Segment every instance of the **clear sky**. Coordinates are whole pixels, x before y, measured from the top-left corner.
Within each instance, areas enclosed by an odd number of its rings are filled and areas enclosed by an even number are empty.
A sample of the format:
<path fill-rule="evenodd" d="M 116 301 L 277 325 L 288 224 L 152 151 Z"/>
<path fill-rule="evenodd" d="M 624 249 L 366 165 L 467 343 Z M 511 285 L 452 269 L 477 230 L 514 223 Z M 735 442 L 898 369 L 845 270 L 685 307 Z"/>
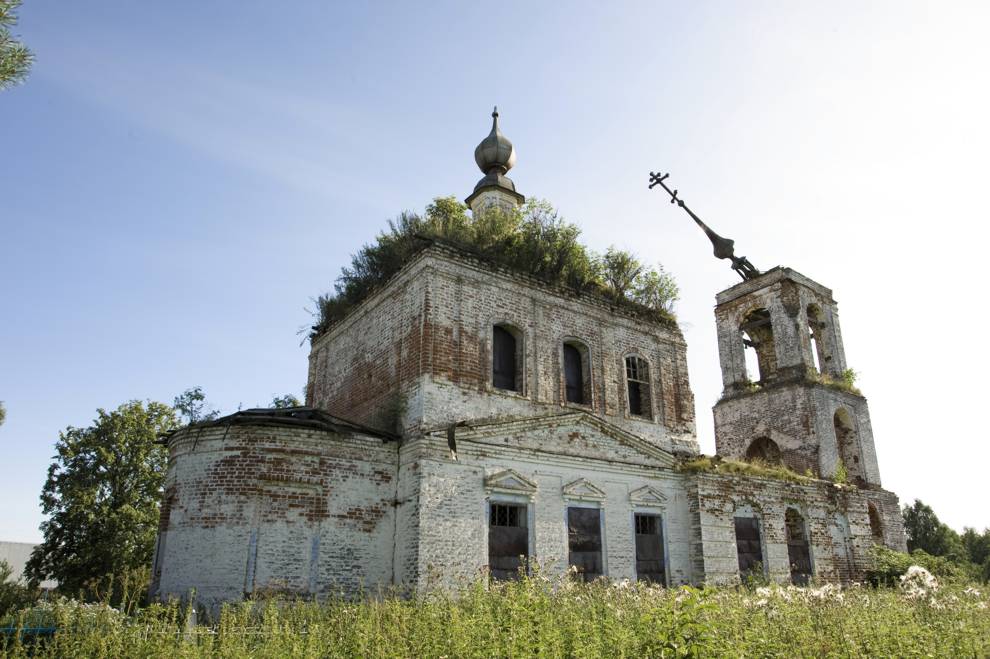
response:
<path fill-rule="evenodd" d="M 715 452 L 710 408 L 721 391 L 712 309 L 715 294 L 737 278 L 686 216 L 646 185 L 649 170 L 663 169 L 693 209 L 762 269 L 785 264 L 832 288 L 839 303 L 847 357 L 869 402 L 883 484 L 908 502 L 919 496 L 953 527 L 990 525 L 986 327 L 987 159 L 990 148 L 990 3 L 830 2 L 535 3 L 121 2 L 28 0 L 17 30 L 38 58 L 27 84 L 0 94 L 0 396 L 9 412 L 0 432 L 0 540 L 40 540 L 38 497 L 60 428 L 90 424 L 96 412 L 134 398 L 167 401 L 189 386 L 202 385 L 213 405 L 227 412 L 304 388 L 307 348 L 298 332 L 310 323 L 311 298 L 327 290 L 349 256 L 403 209 L 420 210 L 436 195 L 468 195 L 479 176 L 472 149 L 489 132 L 491 105 L 499 104 L 504 132 L 517 146 L 518 164 L 511 174 L 520 192 L 552 201 L 598 251 L 614 243 L 674 272 L 683 291 L 677 311 L 686 335 L 702 450 Z"/>

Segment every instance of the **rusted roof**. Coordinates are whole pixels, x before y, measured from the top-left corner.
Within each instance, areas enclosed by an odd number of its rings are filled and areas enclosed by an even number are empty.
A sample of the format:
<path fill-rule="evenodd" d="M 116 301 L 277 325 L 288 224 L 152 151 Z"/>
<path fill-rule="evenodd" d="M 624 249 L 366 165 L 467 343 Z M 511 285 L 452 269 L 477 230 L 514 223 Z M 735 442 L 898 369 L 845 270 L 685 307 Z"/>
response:
<path fill-rule="evenodd" d="M 165 444 L 173 434 L 181 430 L 219 426 L 246 425 L 259 425 L 306 428 L 323 430 L 340 433 L 355 432 L 378 437 L 385 441 L 394 441 L 398 439 L 396 435 L 333 416 L 322 410 L 312 407 L 301 406 L 284 408 L 255 408 L 239 411 L 229 415 L 206 421 L 200 421 L 162 435 L 158 441 Z"/>

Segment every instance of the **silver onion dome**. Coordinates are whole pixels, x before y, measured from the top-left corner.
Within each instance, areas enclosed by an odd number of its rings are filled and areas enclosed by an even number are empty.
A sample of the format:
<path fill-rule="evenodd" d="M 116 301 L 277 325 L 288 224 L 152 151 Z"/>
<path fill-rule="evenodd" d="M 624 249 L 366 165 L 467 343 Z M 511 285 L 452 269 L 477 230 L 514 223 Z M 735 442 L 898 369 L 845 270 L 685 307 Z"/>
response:
<path fill-rule="evenodd" d="M 464 201 L 470 206 L 487 191 L 499 194 L 506 195 L 517 204 L 525 202 L 525 197 L 516 191 L 514 182 L 505 175 L 515 164 L 516 155 L 512 142 L 501 133 L 499 126 L 499 114 L 496 106 L 492 114 L 493 122 L 489 135 L 482 140 L 475 149 L 475 160 L 478 166 L 484 174 L 483 178 L 476 183 L 473 193 Z"/>
<path fill-rule="evenodd" d="M 498 120 L 499 114 L 496 106 L 492 112 L 493 122 L 492 129 L 488 136 L 479 143 L 475 150 L 475 160 L 478 166 L 484 174 L 505 174 L 513 167 L 516 161 L 516 154 L 512 142 L 500 132 Z"/>

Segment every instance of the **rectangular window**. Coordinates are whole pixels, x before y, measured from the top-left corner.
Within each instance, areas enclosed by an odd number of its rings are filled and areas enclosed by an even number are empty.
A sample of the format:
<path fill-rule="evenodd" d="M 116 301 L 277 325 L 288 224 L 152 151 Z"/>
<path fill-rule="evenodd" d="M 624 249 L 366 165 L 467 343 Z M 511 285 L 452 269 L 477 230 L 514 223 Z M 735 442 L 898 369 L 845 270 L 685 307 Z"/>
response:
<path fill-rule="evenodd" d="M 735 517 L 734 521 L 740 577 L 744 579 L 751 574 L 762 575 L 763 571 L 763 562 L 760 531 L 758 521 L 755 517 Z"/>
<path fill-rule="evenodd" d="M 635 520 L 636 568 L 638 580 L 664 585 L 666 584 L 663 544 L 663 533 L 660 515 L 651 514 L 642 514 L 636 513 Z"/>
<path fill-rule="evenodd" d="M 513 580 L 519 578 L 520 568 L 528 569 L 528 545 L 527 510 L 525 505 L 498 503 L 491 503 L 490 508 L 489 541 L 489 567 L 492 578 L 500 580 Z"/>
<path fill-rule="evenodd" d="M 567 509 L 569 560 L 569 566 L 575 566 L 584 581 L 589 582 L 603 574 L 600 509 L 591 508 L 580 508 L 576 507 Z"/>

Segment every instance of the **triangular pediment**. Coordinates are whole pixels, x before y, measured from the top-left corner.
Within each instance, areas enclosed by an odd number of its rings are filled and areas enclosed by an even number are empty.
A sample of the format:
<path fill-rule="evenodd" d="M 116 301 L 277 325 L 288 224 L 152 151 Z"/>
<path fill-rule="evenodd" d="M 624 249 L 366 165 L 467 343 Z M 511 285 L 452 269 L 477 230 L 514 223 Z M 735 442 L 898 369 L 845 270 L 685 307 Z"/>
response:
<path fill-rule="evenodd" d="M 651 486 L 647 485 L 630 492 L 629 498 L 632 503 L 641 506 L 649 506 L 660 507 L 665 505 L 667 498 L 662 492 Z"/>
<path fill-rule="evenodd" d="M 507 469 L 490 475 L 485 478 L 485 488 L 489 491 L 507 493 L 514 493 L 530 495 L 536 492 L 537 488 L 537 484 L 511 469 Z"/>
<path fill-rule="evenodd" d="M 672 468 L 678 463 L 674 455 L 642 438 L 595 415 L 584 412 L 574 412 L 500 421 L 467 422 L 456 430 L 456 439 L 498 444 L 509 448 L 516 447 L 562 455 L 647 465 L 657 467 Z M 439 429 L 428 434 L 438 437 L 446 437 L 446 429 Z M 594 441 L 582 442 L 583 438 Z"/>
<path fill-rule="evenodd" d="M 589 500 L 599 501 L 604 500 L 606 496 L 603 490 L 602 490 L 584 478 L 581 478 L 563 486 L 562 491 L 563 496 L 570 499 Z"/>

